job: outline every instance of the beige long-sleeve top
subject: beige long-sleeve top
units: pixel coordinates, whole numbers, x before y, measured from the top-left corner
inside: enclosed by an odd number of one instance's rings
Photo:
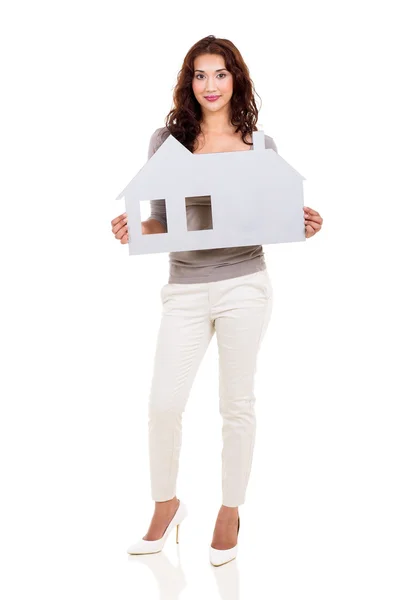
[[[246,246],[173,252],[169,253],[169,283],[200,283],[218,281],[253,273],[266,269],[265,257],[262,245]],[[188,199],[186,208],[187,214],[188,231],[208,229],[212,228],[210,198],[200,196],[192,199]],[[148,152],[148,160],[154,154],[170,133],[166,127],[162,127],[155,130],[151,137]],[[151,200],[151,218],[157,220],[167,228],[165,200]],[[265,149],[271,148],[277,152],[277,147],[272,137],[265,135]]]

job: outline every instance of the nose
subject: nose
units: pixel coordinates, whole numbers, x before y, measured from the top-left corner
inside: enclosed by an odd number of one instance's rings
[[[212,83],[216,83],[215,82],[211,77],[209,80],[208,78],[208,82],[206,86],[206,94],[209,95],[215,94],[217,93],[217,89],[216,87],[211,85]]]

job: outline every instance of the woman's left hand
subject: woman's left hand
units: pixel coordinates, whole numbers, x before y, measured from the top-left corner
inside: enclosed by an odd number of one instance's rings
[[[304,207],[305,236],[307,238],[311,237],[317,233],[321,229],[323,221],[322,217],[320,216],[318,212],[308,207]]]

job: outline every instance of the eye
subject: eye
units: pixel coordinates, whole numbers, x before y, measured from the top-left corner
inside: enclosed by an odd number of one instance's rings
[[[224,78],[226,77],[226,74],[224,73],[219,73],[218,76],[221,75],[223,79]],[[199,74],[196,75],[196,78],[202,77],[200,78],[204,77],[204,75],[199,73]]]

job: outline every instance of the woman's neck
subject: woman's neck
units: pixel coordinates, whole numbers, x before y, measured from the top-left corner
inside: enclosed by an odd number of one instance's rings
[[[201,129],[204,135],[210,135],[227,134],[231,133],[235,129],[232,125],[229,117],[226,112],[223,114],[217,113],[208,113],[204,114],[201,123]]]

